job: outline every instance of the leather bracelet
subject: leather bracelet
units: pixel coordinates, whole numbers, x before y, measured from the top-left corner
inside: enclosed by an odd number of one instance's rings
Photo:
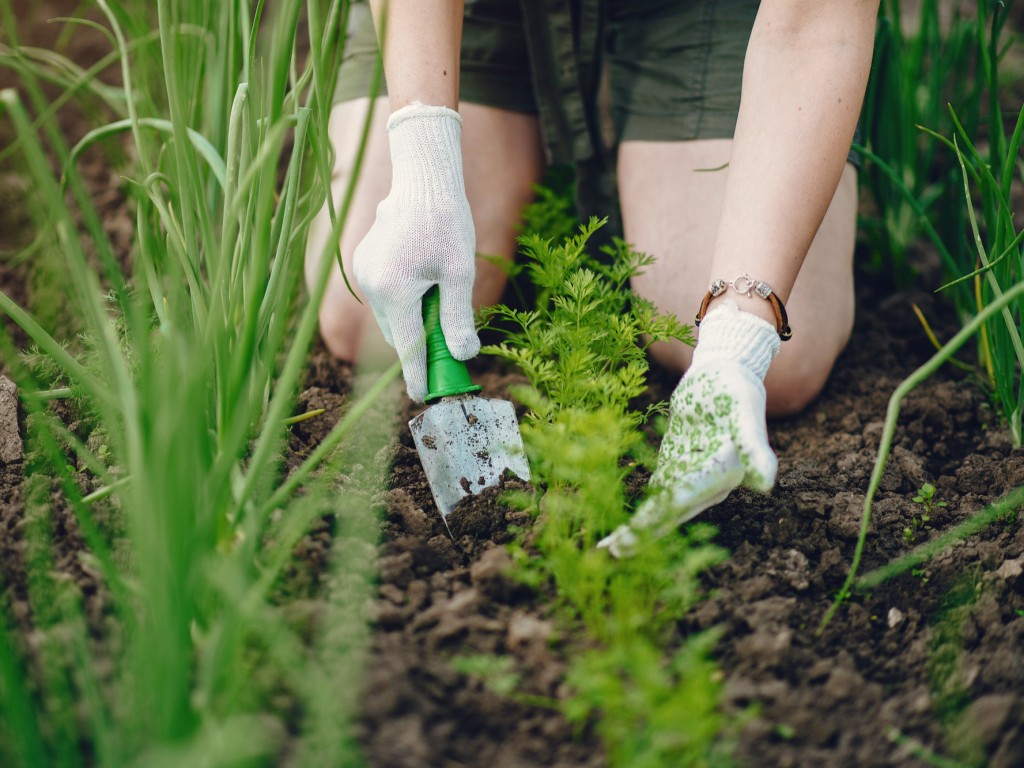
[[[730,287],[736,292],[748,297],[755,295],[768,301],[772,307],[776,322],[776,328],[781,341],[789,340],[792,336],[792,330],[789,325],[787,312],[783,303],[767,283],[753,279],[745,273],[728,282],[719,278],[713,281],[703,299],[695,318],[695,325],[699,327],[708,309],[711,300],[721,295]]]

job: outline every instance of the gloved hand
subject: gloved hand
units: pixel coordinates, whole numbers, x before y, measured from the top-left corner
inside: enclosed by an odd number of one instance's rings
[[[367,297],[386,341],[398,351],[410,399],[422,403],[427,393],[426,354],[421,303],[422,295],[436,283],[440,293],[440,324],[450,351],[457,360],[472,358],[481,348],[473,321],[472,294],[475,275],[475,232],[464,184],[461,148],[461,116],[449,108],[415,103],[392,113],[387,124],[392,164],[392,186],[388,197],[379,204],[375,223],[355,251],[353,259],[355,278]]]
[[[660,448],[657,467],[650,480],[650,495],[639,507],[629,525],[621,526],[597,544],[617,557],[629,555],[636,542],[636,530],[647,529],[660,536],[726,498],[739,485],[766,492],[774,486],[778,461],[768,442],[766,423],[766,397],[763,381],[772,360],[779,350],[780,338],[775,328],[763,319],[738,309],[734,301],[725,300],[708,312],[701,325],[692,363],[671,398],[669,425]]]

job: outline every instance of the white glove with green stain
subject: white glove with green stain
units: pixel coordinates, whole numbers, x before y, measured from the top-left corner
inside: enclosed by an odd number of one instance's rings
[[[392,184],[389,196],[378,205],[375,223],[354,252],[353,263],[356,280],[366,295],[386,341],[395,348],[401,360],[409,398],[422,403],[427,393],[426,354],[421,298],[434,283],[440,287],[440,325],[451,354],[460,361],[477,355],[481,346],[473,323],[472,294],[475,276],[475,232],[464,184],[461,148],[462,117],[450,108],[414,103],[391,114],[387,126],[392,164]]]
[[[774,486],[778,461],[769,444],[766,423],[766,397],[763,382],[769,366],[779,349],[780,339],[777,330],[765,320],[741,310],[730,300],[723,300],[703,318],[691,366],[672,395],[668,428],[660,449],[657,467],[651,478],[649,496],[639,507],[629,525],[622,525],[598,544],[616,556],[628,556],[637,540],[636,530],[647,529],[660,536],[722,501],[739,485],[766,492]]]

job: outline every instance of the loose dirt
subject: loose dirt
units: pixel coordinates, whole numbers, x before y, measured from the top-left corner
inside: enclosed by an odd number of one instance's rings
[[[799,418],[773,423],[769,432],[780,459],[779,482],[770,496],[739,492],[703,516],[733,556],[706,575],[708,595],[679,628],[682,633],[718,626],[724,633],[716,654],[726,681],[724,706],[743,722],[735,747],[739,764],[753,766],[925,766],[889,735],[898,732],[942,754],[985,755],[990,766],[1015,766],[1024,761],[1024,661],[1024,598],[1021,593],[1024,538],[1018,520],[1000,523],[935,558],[921,569],[850,600],[819,638],[814,632],[847,574],[889,397],[896,385],[931,353],[909,305],[915,301],[934,318],[945,310],[931,295],[914,291],[891,293],[870,279],[861,279],[857,328],[822,397]],[[448,659],[469,653],[510,654],[523,678],[522,691],[559,699],[567,693],[560,679],[574,646],[574,626],[552,619],[544,595],[532,593],[508,576],[507,527],[529,523],[488,495],[458,512],[450,539],[440,525],[413,448],[404,435],[396,460],[384,531],[374,656],[362,725],[373,766],[449,765],[602,765],[599,747],[587,733],[575,738],[557,714],[496,696],[452,672]],[[910,395],[902,410],[895,447],[874,506],[874,518],[862,572],[881,565],[972,515],[1024,481],[1024,453],[1012,449],[978,385],[947,369]],[[936,485],[936,499],[947,503],[918,526],[922,509],[912,498],[925,481]],[[667,397],[672,383],[663,379],[652,386],[659,397]],[[505,396],[501,380],[488,394]]]

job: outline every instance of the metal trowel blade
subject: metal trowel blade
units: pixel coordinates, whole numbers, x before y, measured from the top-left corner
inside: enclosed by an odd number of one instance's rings
[[[411,420],[409,426],[436,503],[443,517],[447,517],[462,498],[497,484],[506,468],[523,480],[530,480],[529,468],[514,408],[511,402],[468,395],[459,395],[441,399]]]

